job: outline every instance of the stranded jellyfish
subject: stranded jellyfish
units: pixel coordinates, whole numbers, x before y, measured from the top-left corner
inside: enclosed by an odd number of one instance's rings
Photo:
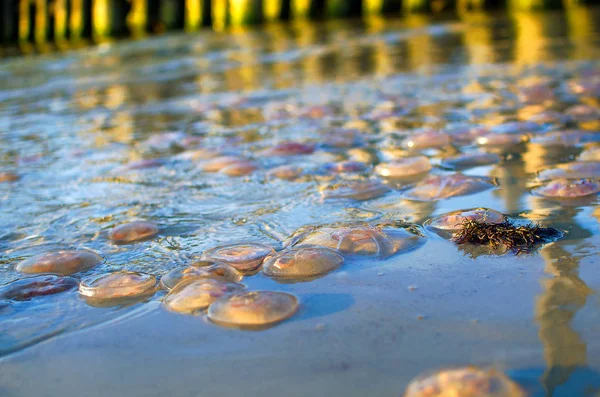
[[[373,255],[382,258],[386,258],[395,254],[415,248],[424,242],[425,238],[419,234],[415,226],[409,225],[399,225],[391,223],[371,224],[362,223],[354,224],[337,224],[298,230],[292,238],[290,245],[295,247],[310,246],[322,246],[337,250],[344,254]]]
[[[328,187],[323,193],[323,197],[326,199],[352,199],[360,201],[368,200],[382,196],[390,191],[390,188],[386,185],[378,181],[361,181],[357,182],[352,182],[346,185],[340,185],[342,186],[335,185]]]
[[[341,161],[343,162],[328,163],[323,165],[322,169],[325,173],[334,174],[351,173],[355,173],[364,171],[368,169],[368,165],[366,163],[357,161]]]
[[[179,313],[188,314],[193,314],[205,309],[216,300],[222,297],[244,289],[244,285],[233,283],[207,278],[201,279],[193,279],[184,281],[176,285],[166,296],[164,300],[165,305],[171,310]]]
[[[418,132],[404,139],[401,144],[403,148],[414,150],[419,150],[433,148],[438,148],[446,146],[450,144],[450,137],[447,133],[434,131],[425,131],[421,132]]]
[[[465,169],[482,166],[491,165],[500,162],[501,158],[497,154],[491,153],[475,153],[471,154],[462,154],[455,156],[444,158],[441,162],[440,166],[444,168],[455,169],[453,170]]]
[[[18,180],[19,180],[20,176],[15,173],[8,171],[4,171],[6,172],[0,172],[0,183],[5,182],[14,182]]]
[[[360,134],[359,130],[350,128],[338,128],[323,134],[321,146],[328,148],[341,149],[345,149],[364,145],[364,140]]]
[[[199,167],[205,172],[216,172],[221,171],[227,167],[233,165],[242,163],[248,160],[238,156],[227,155],[225,156],[219,156],[208,160],[202,163]]]
[[[323,275],[332,271],[339,267],[344,261],[343,257],[335,250],[324,247],[298,247],[282,251],[266,258],[263,267],[262,272],[266,275],[275,279],[290,280],[304,280],[314,278]]]
[[[283,165],[270,169],[267,174],[268,177],[276,178],[286,180],[292,180],[298,178],[302,174],[303,170],[301,167],[290,165]]]
[[[135,221],[130,223],[120,225],[113,228],[109,234],[109,239],[118,244],[124,244],[144,240],[152,237],[159,233],[158,226],[152,222],[140,221]]]
[[[538,178],[541,180],[571,179],[600,178],[600,162],[570,162],[572,163],[561,164],[553,168],[544,170],[538,173]]]
[[[431,171],[431,165],[429,159],[424,156],[416,156],[412,157],[400,158],[387,163],[381,163],[375,167],[375,172],[384,177],[395,178],[400,178],[411,177]]]
[[[579,161],[591,161],[600,162],[600,147],[594,147],[583,151],[578,157]]]
[[[525,391],[517,384],[511,380],[505,375],[493,370],[486,370],[475,367],[467,367],[440,371],[429,376],[417,378],[410,383],[405,392],[404,397],[526,397]]]
[[[523,135],[519,134],[499,133],[492,133],[477,138],[476,141],[477,145],[484,147],[489,147],[493,148],[513,146],[521,143],[527,141],[527,137]]]
[[[259,268],[265,257],[273,253],[272,247],[263,244],[255,243],[240,243],[236,244],[226,245],[216,247],[205,251],[202,256],[202,260],[217,262],[225,262],[241,272],[252,272]]]
[[[258,168],[257,164],[252,161],[243,159],[239,161],[232,163],[222,168],[219,172],[231,176],[245,176],[250,174]]]
[[[106,306],[116,305],[136,299],[149,297],[155,292],[156,284],[156,278],[151,275],[142,273],[125,271],[120,271],[86,278],[81,281],[79,288],[80,293],[92,305]]]
[[[596,194],[600,192],[600,183],[584,179],[576,180],[558,179],[536,188],[532,190],[532,193],[543,197],[552,198],[578,198]]]
[[[52,275],[41,275],[28,278],[20,279],[4,285],[0,287],[0,299],[19,301],[25,301],[36,297],[55,294],[75,288],[79,284],[75,278]]]
[[[220,298],[210,305],[208,312],[208,318],[212,321],[220,325],[247,328],[260,328],[274,325],[292,316],[296,311],[298,307],[298,299],[293,295],[282,292],[260,291],[253,291],[251,292],[241,292],[228,296]]]
[[[91,251],[83,250],[62,250],[60,251],[50,252],[37,255],[23,261],[16,266],[16,270],[23,273],[47,273],[63,275],[67,275],[87,270],[99,264],[102,260],[101,256]]]
[[[445,231],[452,231],[459,230],[462,226],[465,220],[471,220],[491,224],[499,224],[505,221],[505,216],[501,213],[492,209],[482,208],[476,208],[472,209],[455,211],[443,214],[433,218],[427,222],[427,227]]]
[[[215,263],[207,266],[197,267],[199,266],[180,267],[173,269],[162,277],[160,281],[162,286],[167,289],[170,290],[181,281],[198,278],[209,278],[236,283],[242,280],[243,276],[233,267],[225,263]]]
[[[270,148],[264,150],[261,154],[265,156],[291,156],[305,154],[309,154],[313,153],[315,149],[315,145],[311,144],[307,144],[298,142],[284,142],[276,145]]]
[[[429,177],[416,185],[412,188],[404,192],[404,197],[412,200],[423,201],[430,201],[459,196],[469,195],[493,188],[494,184],[489,178],[481,177],[468,176],[461,174],[453,174],[449,175],[438,175]]]

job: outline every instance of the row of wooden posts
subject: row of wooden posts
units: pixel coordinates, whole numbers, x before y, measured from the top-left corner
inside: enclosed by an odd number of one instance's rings
[[[99,41],[111,37],[130,35],[135,36],[169,30],[183,30],[192,31],[209,26],[217,30],[230,26],[272,21],[307,18],[333,18],[418,12],[437,12],[453,9],[481,9],[506,6],[520,9],[553,8],[565,6],[574,1],[599,1],[595,0],[505,0],[511,4],[501,4],[496,0],[0,0],[0,43],[5,46],[20,43],[36,43],[70,41],[89,38]]]

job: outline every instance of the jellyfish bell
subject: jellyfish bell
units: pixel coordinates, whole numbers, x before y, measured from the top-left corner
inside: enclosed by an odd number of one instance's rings
[[[235,283],[240,282],[243,278],[242,274],[233,267],[225,263],[212,263],[205,266],[199,266],[179,267],[172,270],[163,276],[161,278],[160,283],[163,288],[170,290],[181,281],[198,278],[210,278]]]
[[[119,225],[115,227],[110,231],[108,236],[110,240],[117,244],[126,244],[149,239],[157,235],[159,231],[158,227],[155,223],[144,221],[135,221],[128,223]]]
[[[299,306],[298,299],[293,295],[284,292],[262,291],[251,291],[249,292],[240,292],[227,296],[218,299],[209,306],[208,313],[208,318],[213,322],[219,325],[247,329],[264,329],[275,325],[289,318],[295,314]]]
[[[230,164],[224,167],[220,170],[220,173],[225,174],[231,176],[245,176],[249,175],[253,172],[258,169],[258,165],[254,162],[249,160],[241,160]]]
[[[222,297],[244,289],[244,285],[208,278],[196,278],[181,281],[165,296],[164,303],[167,308],[173,311],[184,314],[195,314],[209,307],[213,302]]]
[[[461,154],[454,156],[444,158],[440,164],[441,167],[455,170],[462,170],[481,166],[485,166],[495,164],[501,162],[501,157],[494,153],[471,153],[467,154]]]
[[[298,281],[311,280],[315,278],[326,274],[336,269],[343,264],[344,260],[343,256],[337,251],[329,248],[316,246],[315,247],[305,246],[292,248],[274,254],[266,258],[262,270],[263,274],[277,280],[284,280]]]
[[[60,250],[36,255],[21,262],[16,266],[16,270],[22,273],[45,273],[63,275],[69,275],[77,272],[81,272],[90,269],[98,264],[102,261],[102,257],[94,252],[86,250]]]
[[[526,392],[516,383],[503,374],[494,370],[488,370],[475,367],[460,368],[443,370],[430,375],[417,378],[410,383],[405,391],[403,397],[520,397],[527,397]]]
[[[303,171],[302,167],[290,165],[283,165],[270,169],[267,173],[267,177],[271,178],[275,178],[285,180],[289,180],[287,181],[293,180],[301,176]]]
[[[535,188],[531,191],[535,195],[548,198],[561,199],[575,199],[598,194],[600,191],[600,183],[596,181],[585,179],[574,180],[562,179],[556,179],[558,180],[553,180],[541,186]]]
[[[542,181],[561,179],[600,179],[600,162],[586,161],[579,161],[570,163],[560,164],[550,169],[543,170],[538,173],[538,179]]]
[[[354,128],[337,128],[323,134],[320,145],[318,145],[328,149],[346,149],[364,145],[364,140],[359,130]]]
[[[231,165],[238,164],[247,160],[242,157],[231,155],[224,155],[209,159],[205,161],[200,164],[200,169],[205,172],[217,172],[222,170]]]
[[[327,225],[300,229],[291,238],[288,245],[295,247],[312,246],[321,246],[337,250],[346,255],[364,255],[375,256],[379,258],[386,258],[396,254],[414,249],[425,242],[425,238],[414,225],[389,223],[376,224],[360,223]]]
[[[355,161],[341,161],[343,162],[328,163],[323,165],[321,168],[322,171],[329,174],[357,173],[365,171],[369,168],[368,164],[363,162]]]
[[[365,181],[352,182],[342,185],[332,185],[326,186],[322,193],[322,197],[326,200],[331,199],[351,199],[359,201],[363,201],[383,196],[392,190],[387,185],[375,180],[369,180]]]
[[[79,286],[80,295],[84,297],[87,303],[93,306],[105,307],[122,305],[145,299],[150,297],[155,293],[157,281],[155,276],[143,273],[123,271],[109,273],[88,277],[82,280]]]
[[[20,179],[19,175],[13,172],[9,171],[3,171],[5,172],[0,172],[0,183],[7,182],[14,182],[19,180]]]
[[[428,131],[420,131],[416,132],[412,135],[404,139],[401,144],[404,148],[411,150],[420,150],[434,148],[439,148],[450,145],[450,135],[444,132],[434,131],[426,130]]]
[[[204,252],[202,256],[203,260],[218,262],[223,262],[233,267],[244,274],[252,273],[258,269],[266,256],[272,254],[274,251],[272,247],[258,243],[238,243],[215,247]]]
[[[499,224],[505,221],[506,217],[501,213],[492,209],[484,208],[475,208],[471,209],[454,211],[437,216],[426,221],[425,226],[438,231],[452,232],[461,229],[465,220],[472,220],[492,224]]]
[[[37,297],[51,295],[63,292],[77,287],[79,283],[76,278],[46,274],[37,276],[20,279],[0,286],[0,300],[27,301]]]
[[[403,193],[403,197],[410,200],[425,201],[433,201],[453,197],[468,195],[477,193],[496,187],[491,179],[484,177],[477,177],[460,174],[452,174],[450,175],[438,175],[429,177]]]
[[[290,156],[309,154],[313,153],[315,149],[315,145],[298,142],[282,142],[270,148],[263,150],[260,154],[263,156],[271,157]]]
[[[376,173],[383,177],[393,179],[400,179],[413,177],[424,174],[430,171],[432,167],[428,158],[424,156],[415,156],[411,157],[399,158],[386,163],[378,164],[375,168]]]
[[[476,138],[475,143],[479,146],[486,148],[495,149],[504,149],[511,148],[527,141],[528,137],[524,135],[520,134],[500,133],[490,133]]]

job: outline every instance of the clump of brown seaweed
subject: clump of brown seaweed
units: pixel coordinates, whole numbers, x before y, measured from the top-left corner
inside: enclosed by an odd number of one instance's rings
[[[497,224],[493,224],[470,219],[465,219],[457,232],[453,234],[452,241],[458,244],[470,243],[471,244],[490,247],[494,250],[504,248],[505,252],[513,251],[517,254],[522,253],[527,253],[541,244],[547,243],[562,237],[563,233],[558,229],[551,227],[545,227],[531,223],[523,225],[517,225],[509,220]]]

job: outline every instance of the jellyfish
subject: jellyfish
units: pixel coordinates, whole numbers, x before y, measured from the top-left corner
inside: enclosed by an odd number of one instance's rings
[[[389,223],[384,222],[377,224],[360,223],[352,224],[336,224],[325,226],[310,227],[301,229],[293,235],[288,245],[295,247],[310,246],[322,246],[337,250],[344,254],[366,255],[386,258],[399,253],[408,251],[417,247],[425,242],[425,238],[414,225]]]
[[[511,134],[491,133],[478,137],[476,140],[477,145],[484,147],[496,148],[500,148],[513,146],[527,141],[527,137],[523,135],[519,134]]]
[[[417,131],[412,135],[404,139],[401,144],[404,148],[412,150],[419,150],[433,148],[438,148],[450,145],[450,137],[447,133],[435,131],[428,130],[426,131]]]
[[[324,199],[353,199],[359,201],[363,201],[383,196],[391,190],[388,186],[378,181],[372,180],[365,181],[351,182],[345,185],[333,185],[326,187],[322,194]]]
[[[431,165],[429,159],[424,156],[417,156],[413,157],[409,157],[396,159],[390,162],[378,164],[375,168],[375,172],[384,177],[393,178],[397,179],[411,177],[429,172],[431,169]]]
[[[215,247],[204,252],[202,256],[202,260],[217,262],[224,262],[230,265],[242,273],[247,273],[255,271],[259,268],[266,256],[272,254],[274,251],[272,247],[263,244],[255,243],[238,243]]]
[[[99,275],[93,276],[83,279],[80,284],[79,289],[80,294],[85,298],[88,303],[95,306],[114,306],[140,299],[147,298],[154,294],[156,290],[156,277],[144,273],[124,271],[120,271]]]
[[[62,275],[69,275],[77,272],[81,272],[90,269],[98,264],[102,261],[102,257],[94,252],[86,250],[61,250],[59,251],[49,252],[37,255],[22,261],[16,266],[16,270],[22,273],[46,273]]]
[[[471,143],[480,137],[489,134],[488,130],[482,127],[478,126],[474,126],[470,124],[464,125],[457,125],[448,127],[446,131],[450,136],[452,142],[459,144],[467,144]]]
[[[240,161],[232,163],[226,166],[220,170],[220,174],[221,173],[231,176],[245,176],[250,174],[256,170],[258,166],[255,162],[248,160],[240,160]]]
[[[357,161],[341,161],[343,162],[330,163],[324,164],[321,169],[326,173],[333,174],[351,173],[355,173],[364,171],[368,169],[368,165],[366,163]]]
[[[506,217],[501,213],[492,209],[484,208],[475,208],[471,209],[454,211],[437,216],[427,221],[426,225],[431,228],[446,231],[455,231],[460,229],[465,220],[472,220],[492,224],[499,224],[505,221]]]
[[[290,165],[283,165],[270,169],[267,173],[267,177],[276,178],[286,180],[293,180],[297,178],[301,175],[303,171],[302,167]]]
[[[600,162],[583,161],[581,162],[573,162],[564,164],[560,164],[555,167],[538,172],[538,179],[543,181],[547,180],[564,179],[586,179],[590,178],[595,179],[600,179]]]
[[[19,180],[20,179],[19,175],[13,172],[9,171],[3,171],[5,172],[0,172],[0,183],[7,182],[14,182]]]
[[[220,325],[243,328],[262,328],[272,326],[285,320],[294,315],[298,308],[298,299],[293,295],[283,292],[261,291],[253,291],[249,292],[241,292],[220,298],[210,305],[208,311],[208,318],[213,322]]]
[[[600,117],[600,108],[582,104],[569,107],[565,112],[571,119],[577,122],[597,121]]]
[[[562,199],[577,198],[594,195],[600,192],[600,183],[584,179],[577,180],[557,179],[539,187],[533,189],[532,193],[539,196],[550,198],[560,198]]]
[[[526,134],[532,132],[537,131],[542,127],[537,123],[525,121],[523,122],[516,121],[514,122],[509,122],[496,125],[490,128],[490,132],[494,135],[517,135]]]
[[[364,140],[359,130],[351,128],[336,128],[324,134],[319,145],[325,148],[340,149],[346,149],[361,146],[364,144]]]
[[[172,270],[163,276],[160,281],[162,287],[169,290],[182,281],[197,278],[210,278],[235,283],[240,282],[243,278],[242,274],[233,267],[225,263],[209,263],[211,264],[204,266],[199,266],[179,267]]]
[[[600,162],[600,147],[593,147],[588,149],[587,149],[580,153],[579,157],[578,155],[578,160],[582,162],[584,161],[587,162]]]
[[[205,172],[217,172],[222,170],[231,165],[238,164],[248,161],[242,157],[231,155],[223,155],[204,161],[200,166],[201,170]]]
[[[438,175],[429,177],[416,185],[412,188],[404,192],[404,197],[408,199],[420,201],[432,201],[447,198],[468,195],[476,193],[493,188],[494,184],[489,178],[468,176],[461,174],[453,174],[449,175]]]
[[[134,221],[129,223],[119,225],[112,229],[109,234],[109,239],[118,244],[125,244],[145,240],[155,236],[159,230],[157,225],[151,222],[141,221]]]
[[[493,370],[487,370],[474,367],[466,367],[440,371],[428,376],[418,378],[412,381],[408,386],[403,397],[520,397],[526,397],[525,391],[516,383],[511,380],[504,374]]]
[[[184,314],[194,314],[207,308],[215,301],[220,298],[241,290],[245,287],[240,284],[233,283],[207,278],[183,280],[179,283],[168,293],[164,299],[164,303],[166,307],[173,311]]]
[[[441,162],[440,167],[456,170],[461,170],[476,167],[489,165],[498,163],[502,159],[497,154],[491,153],[474,153],[470,154],[462,154],[455,156],[444,158]]]
[[[26,301],[38,297],[60,293],[77,287],[79,283],[75,278],[55,275],[41,275],[20,279],[0,286],[0,300]]]
[[[305,280],[324,275],[334,270],[343,264],[344,260],[343,256],[337,251],[329,248],[316,246],[314,247],[303,246],[285,250],[272,255],[266,258],[262,270],[263,274],[275,279],[286,280]]]
[[[299,142],[282,142],[270,148],[264,150],[260,153],[264,156],[293,156],[297,155],[310,154],[314,152],[315,148],[315,144],[307,144]]]

